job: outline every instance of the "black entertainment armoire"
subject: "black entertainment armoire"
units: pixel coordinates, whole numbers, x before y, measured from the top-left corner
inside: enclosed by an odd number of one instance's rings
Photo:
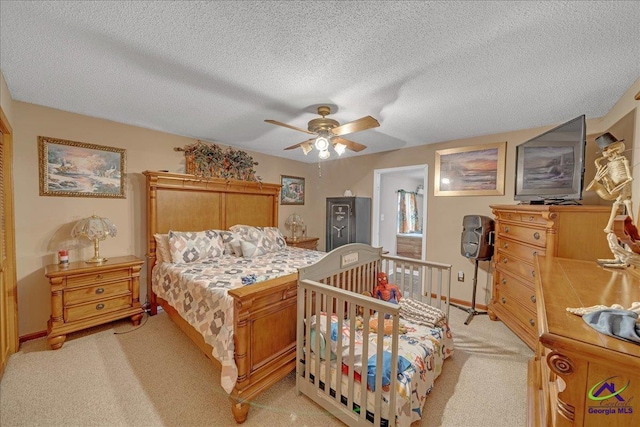
[[[340,246],[351,243],[361,243],[370,244],[371,226],[371,199],[363,197],[337,197],[333,198],[327,198],[326,223],[326,251],[328,252]]]

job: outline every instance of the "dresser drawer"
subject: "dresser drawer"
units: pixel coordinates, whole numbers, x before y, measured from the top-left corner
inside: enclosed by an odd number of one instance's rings
[[[501,237],[507,237],[538,246],[542,247],[546,246],[546,234],[544,229],[540,228],[504,223],[500,223],[498,232]]]
[[[519,324],[532,336],[537,336],[537,316],[535,312],[528,309],[519,302],[519,299],[510,293],[510,289],[496,287],[495,303],[503,308],[516,318]]]
[[[496,274],[496,289],[500,292],[508,294],[515,298],[518,302],[532,313],[536,313],[536,298],[532,283],[520,280],[506,273],[498,271]]]
[[[70,322],[101,315],[121,309],[130,307],[132,303],[131,295],[124,295],[122,296],[106,300],[95,301],[91,303],[74,306],[64,307],[64,316],[65,322]]]
[[[130,280],[121,280],[121,281],[70,290],[66,290],[64,293],[64,306],[105,299],[115,295],[128,294],[130,291]]]
[[[514,255],[527,261],[532,262],[535,255],[545,256],[546,252],[545,248],[541,248],[537,246],[532,246],[512,240],[501,238],[497,243],[496,250],[503,252],[507,255]]]
[[[83,275],[68,276],[66,280],[67,287],[73,287],[96,284],[113,280],[129,278],[130,276],[130,270],[128,269],[113,270]]]
[[[546,227],[547,221],[540,212],[520,212],[500,211],[496,213],[496,219],[503,221],[511,221],[518,222],[541,225]]]
[[[534,268],[532,263],[528,262],[504,252],[499,251],[496,257],[496,271],[505,271],[517,275],[526,281],[533,283],[535,276]]]

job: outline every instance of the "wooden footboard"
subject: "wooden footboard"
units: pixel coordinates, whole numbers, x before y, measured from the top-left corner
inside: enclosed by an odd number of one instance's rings
[[[237,423],[243,423],[247,417],[251,400],[295,369],[296,307],[297,273],[264,282],[229,291],[229,295],[234,298],[234,331],[235,360],[238,370],[238,379],[235,387],[230,395],[233,415]],[[190,338],[213,363],[221,368],[221,364],[212,355],[212,347],[206,343],[202,335],[180,316],[180,314],[166,301],[158,297],[157,302],[186,335]]]

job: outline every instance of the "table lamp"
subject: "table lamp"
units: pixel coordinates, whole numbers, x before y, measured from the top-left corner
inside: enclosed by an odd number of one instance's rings
[[[302,219],[299,215],[294,213],[294,214],[289,215],[289,216],[285,222],[285,226],[290,229],[291,229],[292,233],[292,241],[297,241],[298,237],[297,236],[297,230],[298,226],[302,226],[304,225],[304,221]]]
[[[72,237],[85,237],[94,242],[94,257],[84,262],[90,263],[100,263],[106,261],[106,258],[101,258],[99,254],[99,242],[106,239],[109,236],[115,237],[117,233],[117,228],[109,219],[100,217],[96,215],[79,220],[74,226],[71,233]]]

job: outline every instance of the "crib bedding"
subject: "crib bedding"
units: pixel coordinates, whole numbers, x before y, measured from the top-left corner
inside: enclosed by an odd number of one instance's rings
[[[297,268],[313,264],[323,257],[325,253],[290,247],[251,258],[244,258],[231,255],[225,255],[190,263],[160,263],[155,266],[152,273],[152,289],[157,296],[165,300],[190,324],[201,333],[206,343],[213,347],[212,355],[221,363],[221,384],[226,393],[231,393],[238,377],[234,356],[233,327],[233,298],[228,295],[228,290],[242,286],[247,286],[297,272]]]
[[[412,422],[422,418],[422,409],[425,400],[433,388],[436,378],[441,374],[444,360],[453,354],[453,340],[449,326],[445,322],[442,326],[430,327],[401,319],[401,323],[407,332],[399,335],[398,381],[395,382],[397,392],[396,413],[398,425],[407,426]],[[357,382],[362,376],[369,385],[375,384],[375,376],[390,370],[386,362],[381,370],[371,366],[371,361],[376,358],[377,334],[370,334],[367,341],[369,360],[363,362],[358,355],[362,355],[361,347],[363,342],[362,329],[357,329],[356,334],[356,348],[353,365]],[[335,396],[337,364],[334,354],[337,348],[337,317],[333,315],[331,321],[331,330],[329,334],[321,332],[322,336],[331,347],[331,362],[326,364],[322,355],[319,365],[320,370],[319,377],[321,386],[327,382],[327,367],[330,366],[331,376],[330,380],[331,394]],[[339,373],[340,377],[343,403],[345,404],[348,384],[348,360],[344,360]],[[383,378],[382,405],[382,418],[389,419],[389,392],[384,386],[385,381]],[[304,367],[314,379],[317,369],[315,352],[313,351]],[[342,322],[342,343],[348,345],[351,332],[348,319]],[[367,391],[367,410],[370,415],[375,405],[373,391]],[[391,352],[391,336],[385,334],[383,350]],[[354,383],[354,401],[359,401],[362,388]],[[348,356],[348,349],[343,349],[343,356]],[[320,315],[321,326],[325,319]],[[323,354],[322,350],[317,354]],[[365,367],[363,375],[363,363]]]

